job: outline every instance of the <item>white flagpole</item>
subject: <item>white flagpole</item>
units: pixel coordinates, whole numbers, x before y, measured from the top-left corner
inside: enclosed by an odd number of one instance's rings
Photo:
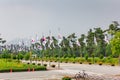
[[[51,49],[49,52],[49,68],[51,64],[50,59],[50,53]],[[49,30],[49,35],[50,41],[51,43],[51,30]],[[49,45],[51,44],[50,42]]]
[[[58,70],[60,67],[60,47],[59,49],[59,53],[58,54],[59,58],[58,63]],[[58,31],[60,35],[60,28],[58,28]],[[58,45],[59,45],[59,44],[58,43]]]

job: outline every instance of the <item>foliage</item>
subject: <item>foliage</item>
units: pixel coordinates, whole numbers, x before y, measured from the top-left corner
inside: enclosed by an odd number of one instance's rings
[[[112,53],[114,54],[119,53],[120,55],[120,31],[116,33],[114,37],[111,41],[110,44],[111,42]]]
[[[55,68],[55,66],[56,65],[52,64],[51,67]]]
[[[107,27],[109,28],[104,30],[100,27],[89,29],[90,30],[86,33],[88,34],[81,34],[80,38],[79,36],[78,38],[75,33],[69,34],[71,35],[61,37],[61,40],[58,39],[54,36],[49,36],[42,38],[39,41],[41,42],[36,42],[33,44],[32,44],[30,48],[33,50],[23,51],[16,51],[4,49],[1,53],[0,56],[0,58],[9,59],[17,59],[18,61],[23,59],[32,61],[32,54],[36,54],[38,56],[34,59],[37,60],[37,59],[41,60],[48,61],[54,62],[53,61],[57,62],[59,59],[61,63],[62,62],[82,63],[86,62],[95,63],[103,62],[108,63],[113,63],[113,61],[116,65],[116,62],[118,62],[118,59],[115,63],[112,59],[115,58],[117,58],[120,54],[120,30],[118,22],[114,21],[112,21],[114,22]],[[111,61],[106,57],[110,57],[108,56],[112,56],[112,57]],[[42,49],[38,49],[37,46],[41,46]],[[43,44],[43,43],[45,40],[46,38],[46,44]],[[0,38],[0,42],[2,39],[3,38]],[[91,58],[92,56],[92,60]],[[119,61],[120,63],[120,60]]]
[[[67,76],[65,76],[61,79],[64,80],[72,80],[71,77]]]
[[[85,56],[85,60],[88,60],[88,56],[89,57],[87,53]]]
[[[30,58],[30,53],[26,53],[24,58],[26,59],[24,60],[29,60]]]

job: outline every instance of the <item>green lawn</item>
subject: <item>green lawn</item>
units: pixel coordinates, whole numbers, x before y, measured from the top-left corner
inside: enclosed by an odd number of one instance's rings
[[[4,59],[0,59],[0,72],[9,72],[11,68],[13,72],[20,71],[28,71],[28,69],[32,70],[34,67],[34,70],[46,70],[46,67],[42,66],[35,65],[29,64],[24,64],[16,60]]]

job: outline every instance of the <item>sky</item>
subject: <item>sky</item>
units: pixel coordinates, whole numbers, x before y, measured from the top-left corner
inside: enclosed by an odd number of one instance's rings
[[[100,27],[103,29],[107,29],[112,22],[112,21],[116,21],[120,22],[120,0],[0,0],[0,29],[1,37],[9,41],[13,40],[17,38],[29,38],[37,36],[42,37],[42,35],[47,36],[49,35],[49,31],[51,31],[51,34],[55,36],[59,35],[57,34],[59,33],[66,36],[73,33],[76,33],[79,38],[81,34],[86,34],[87,32],[90,28],[92,29],[96,27]]]

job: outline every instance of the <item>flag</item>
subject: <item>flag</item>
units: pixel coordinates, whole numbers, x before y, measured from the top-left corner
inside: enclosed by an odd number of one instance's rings
[[[38,49],[42,50],[42,46],[40,45],[39,44]]]
[[[31,40],[32,45],[33,44],[35,43],[35,39],[33,37]]]
[[[107,34],[105,34],[105,36],[104,40],[108,43],[109,43],[109,39]]]
[[[58,34],[58,45],[60,48],[60,44],[62,41],[62,35],[60,34]]]
[[[69,45],[72,49],[73,45],[71,41],[70,39],[69,44]]]
[[[76,44],[79,46],[80,46],[80,44],[77,38]]]
[[[46,40],[46,39],[43,35],[42,39],[42,43],[45,48]]]
[[[36,42],[39,43],[40,41],[39,42],[39,38],[36,34]]]
[[[58,39],[62,39],[62,35],[60,34],[58,34]]]

